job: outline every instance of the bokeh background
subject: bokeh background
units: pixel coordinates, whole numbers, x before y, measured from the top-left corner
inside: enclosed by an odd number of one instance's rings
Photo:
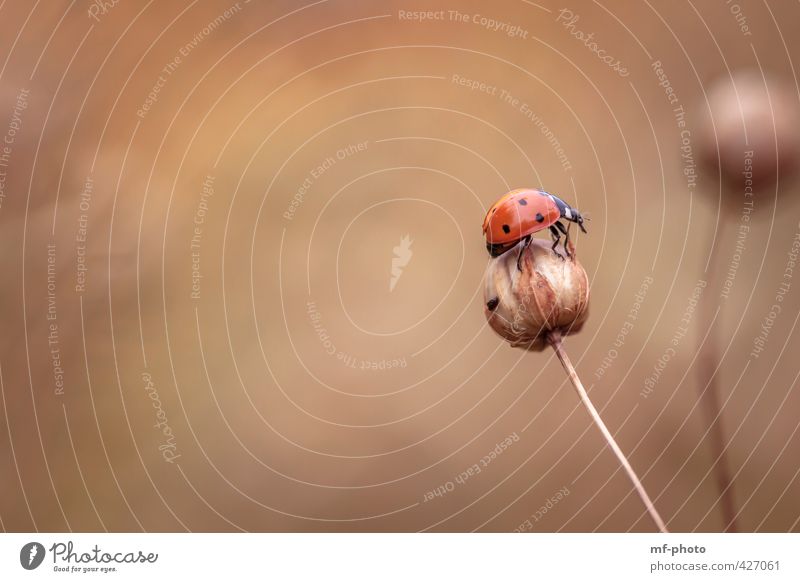
[[[763,178],[751,198],[736,180],[721,181],[709,120],[722,108],[710,95],[746,69],[750,84],[783,103],[758,129],[782,128],[784,141],[796,133],[799,5],[794,2],[541,2],[272,1],[114,2],[9,0],[0,4],[0,94],[2,333],[0,352],[0,525],[6,531],[653,531],[643,506],[579,403],[553,353],[511,349],[487,327],[483,311],[482,280],[488,259],[479,227],[489,204],[512,187],[545,187],[590,216],[589,234],[576,237],[577,252],[591,279],[591,317],[565,344],[595,402],[673,531],[723,530],[709,427],[702,413],[702,340],[718,337],[716,382],[740,531],[800,531],[800,405],[797,325],[800,285],[786,275],[798,229],[798,182],[792,179],[790,143],[777,179]],[[776,141],[768,139],[754,157],[764,175],[774,175]],[[782,288],[781,312],[769,317]],[[423,21],[409,13],[436,11]],[[733,168],[746,163],[734,150]],[[760,336],[764,351],[751,355]]]

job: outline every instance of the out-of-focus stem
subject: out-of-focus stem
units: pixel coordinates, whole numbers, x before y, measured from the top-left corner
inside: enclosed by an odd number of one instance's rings
[[[592,418],[629,477],[646,508],[656,525],[661,532],[668,533],[666,526],[627,458],[618,445],[595,408],[562,345],[562,337],[560,331],[554,330],[547,334],[548,341],[555,351],[579,397]]]
[[[718,376],[716,372],[720,363],[717,326],[713,322],[715,311],[713,303],[707,300],[701,302],[702,317],[701,326],[708,329],[705,341],[698,346],[698,395],[705,424],[708,428],[709,444],[714,462],[713,469],[716,481],[722,516],[724,522],[723,531],[738,532],[734,499],[734,493],[728,459],[725,449],[725,434],[721,414]],[[730,209],[723,207],[720,231],[713,241],[709,254],[707,274],[709,280],[708,289],[714,289],[718,271],[717,264],[719,242],[726,230],[726,225],[733,220]],[[697,341],[702,341],[702,334]]]

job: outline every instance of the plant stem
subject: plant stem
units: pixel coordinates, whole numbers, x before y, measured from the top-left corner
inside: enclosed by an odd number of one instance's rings
[[[642,484],[625,455],[617,444],[615,440],[592,403],[584,387],[563,347],[561,334],[557,329],[547,333],[547,340],[554,349],[579,397],[592,418],[629,477],[646,508],[659,530],[664,533],[668,533],[666,526]]]
[[[723,521],[723,532],[738,532],[734,499],[734,493],[726,449],[725,432],[721,415],[719,377],[716,372],[720,362],[717,326],[712,324],[715,312],[715,305],[709,301],[701,301],[702,326],[708,329],[705,343],[702,343],[702,337],[698,334],[698,395],[705,424],[707,427],[709,444],[714,462],[713,466]],[[708,288],[715,288],[719,271],[716,266],[719,245],[718,241],[722,239],[728,224],[733,222],[730,209],[723,208],[720,232],[710,245],[707,274]]]

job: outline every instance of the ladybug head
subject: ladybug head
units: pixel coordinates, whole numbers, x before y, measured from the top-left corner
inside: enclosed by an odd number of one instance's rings
[[[497,257],[501,255],[515,247],[519,243],[518,239],[509,243],[500,243],[494,244],[487,241],[486,246],[487,250],[492,257]]]
[[[587,218],[589,217],[585,218],[580,214],[581,213],[576,211],[576,215],[575,222],[576,222],[583,233],[587,233],[587,232],[584,226],[584,220],[590,220]]]

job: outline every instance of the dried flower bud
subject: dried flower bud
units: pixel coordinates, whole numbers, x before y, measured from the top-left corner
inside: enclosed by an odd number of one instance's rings
[[[521,262],[522,272],[517,267],[518,246],[499,256],[490,260],[485,281],[484,296],[486,316],[491,327],[514,347],[520,347],[536,351],[542,351],[547,344],[545,335],[550,331],[559,330],[563,336],[579,331],[588,315],[589,283],[586,272],[574,256],[574,246],[570,250],[574,257],[565,259],[553,251],[550,244],[540,239],[533,239],[529,247],[524,250]]]

